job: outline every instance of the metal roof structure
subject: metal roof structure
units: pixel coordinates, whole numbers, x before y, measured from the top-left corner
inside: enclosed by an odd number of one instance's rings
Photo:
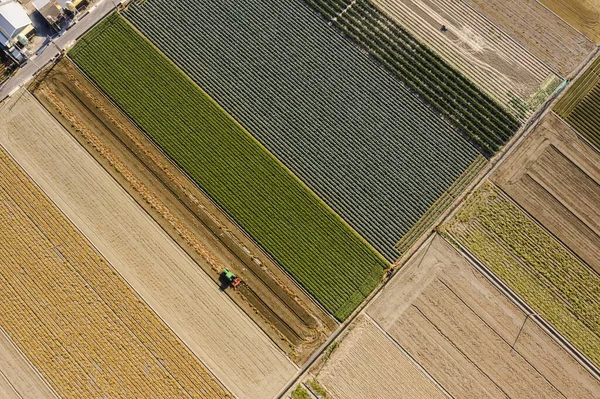
[[[32,22],[24,9],[18,2],[11,1],[6,3],[0,4],[0,32],[4,36],[9,36],[9,38],[13,38],[25,27],[33,23]]]

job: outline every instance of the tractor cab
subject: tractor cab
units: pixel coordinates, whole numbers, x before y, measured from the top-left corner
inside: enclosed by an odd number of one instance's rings
[[[222,271],[221,275],[225,281],[226,281],[234,288],[236,288],[241,282],[241,278],[237,276],[226,268]]]

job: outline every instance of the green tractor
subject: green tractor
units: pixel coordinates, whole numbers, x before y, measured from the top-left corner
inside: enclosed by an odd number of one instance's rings
[[[221,274],[226,281],[234,288],[236,288],[241,282],[241,278],[237,276],[226,268],[223,270]]]

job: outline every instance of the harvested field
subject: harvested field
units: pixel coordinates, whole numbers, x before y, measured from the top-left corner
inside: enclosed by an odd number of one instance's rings
[[[4,399],[59,399],[59,398],[48,383],[28,360],[24,356],[6,334],[5,330],[0,330],[0,397]]]
[[[383,331],[378,328],[368,316],[361,315],[338,342],[340,342],[318,374],[318,381],[337,399],[396,399],[400,398],[423,399],[445,398],[446,396],[429,377],[424,374],[386,335]]]
[[[233,394],[241,398],[271,398],[297,369],[258,327],[222,292],[206,274],[152,219],[30,94],[25,92],[16,94],[0,111],[0,141],[57,205],[93,243],[110,263],[148,304]]]
[[[220,398],[229,396],[212,375],[164,323],[86,240],[4,151],[0,150],[0,291],[0,325],[62,398],[103,398],[110,397],[135,398],[159,396],[166,398]]]
[[[498,169],[492,177],[492,181],[496,184],[524,209],[580,258],[600,273],[600,154],[581,138],[564,122],[551,112],[541,122],[527,137],[518,148]]]
[[[578,79],[556,105],[554,111],[566,121],[595,146],[600,151],[600,57],[598,57]]]
[[[239,228],[177,169],[115,106],[82,75],[68,59],[63,59],[60,63],[45,71],[33,87],[34,94],[62,124],[104,167],[204,270],[217,284],[221,285],[220,272],[226,267],[242,278],[243,284],[235,290],[229,289],[224,290],[273,340],[285,352],[298,364],[303,363],[337,326],[336,322],[303,291],[247,237]]]
[[[483,15],[503,31],[560,75],[565,77],[573,71],[596,47],[593,42],[588,39],[582,34],[536,0],[463,0],[467,5]]]
[[[516,115],[525,119],[557,88],[562,80],[540,61],[526,51],[511,38],[480,15],[461,0],[373,0],[374,4],[407,30],[420,41],[442,56],[443,59],[476,84],[485,92]],[[441,32],[442,25],[447,28],[447,32]]]
[[[542,317],[596,365],[600,365],[600,275],[574,255],[561,243],[537,224],[498,188],[489,182],[469,197],[452,220],[442,226],[443,233],[464,246],[502,280]]]
[[[285,269],[329,311],[340,320],[345,319],[380,281],[386,261],[343,221],[206,94],[118,15],[112,15],[91,32],[70,51],[76,63],[104,89],[167,154]]]
[[[600,382],[549,334],[491,282],[488,278],[472,265],[438,234],[403,267],[365,311],[382,328],[454,398],[530,398],[534,397],[553,398],[594,398],[600,396]]]
[[[600,43],[600,0],[538,0],[543,4],[563,19],[596,43]]]
[[[414,225],[444,191],[476,160],[478,153],[469,141],[415,97],[407,88],[329,26],[300,0],[287,0],[273,2],[237,0],[233,5],[213,0],[194,3],[192,9],[187,1],[148,0],[139,6],[132,5],[124,15],[248,131],[389,261],[393,262],[399,256],[394,246]],[[113,57],[113,63],[121,62],[121,58]]]

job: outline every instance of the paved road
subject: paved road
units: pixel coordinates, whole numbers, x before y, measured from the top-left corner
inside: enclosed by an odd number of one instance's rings
[[[61,36],[56,38],[37,55],[29,59],[27,63],[16,72],[0,89],[0,100],[11,95],[32,79],[35,73],[60,53],[60,51],[71,47],[77,38],[93,26],[100,20],[114,9],[120,2],[117,0],[101,0],[90,8],[89,12],[84,16],[68,30],[64,32]]]

